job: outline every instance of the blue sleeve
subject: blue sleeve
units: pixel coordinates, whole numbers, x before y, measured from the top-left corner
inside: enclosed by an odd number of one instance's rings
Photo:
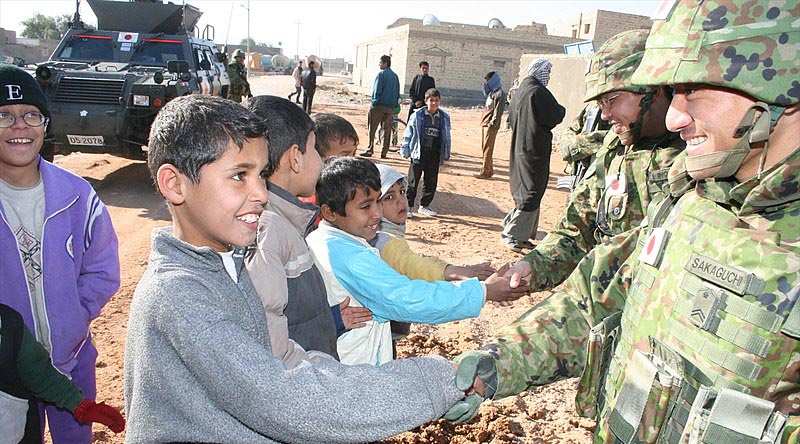
[[[441,161],[450,160],[451,150],[451,132],[450,134],[451,126],[451,121],[449,115],[445,113],[443,118],[444,123],[445,133],[443,139],[444,143],[442,147],[442,152]]]
[[[416,113],[412,113],[408,123],[404,132],[403,140],[401,146],[401,155],[404,159],[410,157],[412,149],[410,146],[414,138],[414,134],[416,131]]]
[[[336,329],[337,338],[343,334],[347,330],[343,322],[339,305],[335,305],[330,307]]]
[[[431,283],[421,280],[411,280],[397,272],[371,251],[352,242],[333,239],[329,245],[329,251],[332,258],[348,258],[344,260],[332,260],[331,265],[333,273],[344,288],[361,304],[372,311],[374,317],[379,321],[391,320],[431,324],[437,324],[479,316],[485,298],[483,286],[477,279],[455,282],[438,281]]]

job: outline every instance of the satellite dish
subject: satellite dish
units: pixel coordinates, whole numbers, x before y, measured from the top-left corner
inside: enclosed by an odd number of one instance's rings
[[[505,27],[503,23],[498,19],[496,18],[492,18],[487,26],[491,29],[505,29]]]
[[[426,14],[423,18],[423,26],[440,26],[440,22],[439,21],[434,15],[430,14]]]

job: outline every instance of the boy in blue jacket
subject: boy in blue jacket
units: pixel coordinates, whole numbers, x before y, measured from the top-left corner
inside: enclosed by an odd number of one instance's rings
[[[482,282],[475,278],[457,282],[412,280],[397,272],[381,259],[376,240],[383,212],[379,200],[381,185],[380,175],[376,166],[367,159],[341,157],[328,159],[317,183],[317,195],[323,220],[318,229],[306,238],[323,273],[330,305],[340,304],[346,297],[351,297],[351,302],[372,310],[373,318],[366,326],[348,331],[340,336],[337,343],[337,349],[342,363],[380,365],[392,360],[392,338],[389,320],[435,324],[478,316],[485,301],[512,301],[527,293],[527,287],[511,289],[509,279],[503,277],[506,265]]]
[[[412,217],[418,187],[422,179],[422,193],[418,212],[423,215],[432,217],[437,216],[437,212],[430,207],[436,192],[440,165],[450,158],[451,147],[450,126],[450,115],[440,108],[441,100],[441,93],[433,87],[425,92],[425,106],[417,110],[412,116],[405,131],[401,151],[402,157],[412,159],[409,167],[407,197],[409,206],[408,217]]]

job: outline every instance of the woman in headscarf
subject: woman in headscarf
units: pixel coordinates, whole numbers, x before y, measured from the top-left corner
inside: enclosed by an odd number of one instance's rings
[[[532,61],[526,69],[528,76],[522,80],[509,107],[509,120],[512,130],[512,141],[510,151],[510,187],[516,206],[504,218],[501,239],[506,246],[517,252],[534,248],[530,240],[537,233],[539,216],[539,207],[549,179],[549,166],[552,143],[552,129],[562,121],[565,115],[565,108],[561,106],[546,87],[549,81],[552,64],[546,59],[540,58]]]

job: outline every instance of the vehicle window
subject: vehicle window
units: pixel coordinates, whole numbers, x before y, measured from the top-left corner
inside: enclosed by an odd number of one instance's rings
[[[74,35],[64,46],[57,57],[88,61],[114,61],[114,51],[111,37],[107,36],[90,36]]]
[[[145,64],[166,65],[168,61],[181,60],[186,60],[182,52],[182,46],[180,42],[170,42],[156,41],[145,39],[140,45],[138,49],[131,57],[130,61]]]
[[[199,66],[201,61],[203,60],[203,53],[202,48],[198,47],[199,46],[194,46],[195,66]]]
[[[215,60],[212,53],[211,53],[210,49],[206,48],[204,48],[203,52],[205,59],[209,61],[210,66],[215,66]]]

